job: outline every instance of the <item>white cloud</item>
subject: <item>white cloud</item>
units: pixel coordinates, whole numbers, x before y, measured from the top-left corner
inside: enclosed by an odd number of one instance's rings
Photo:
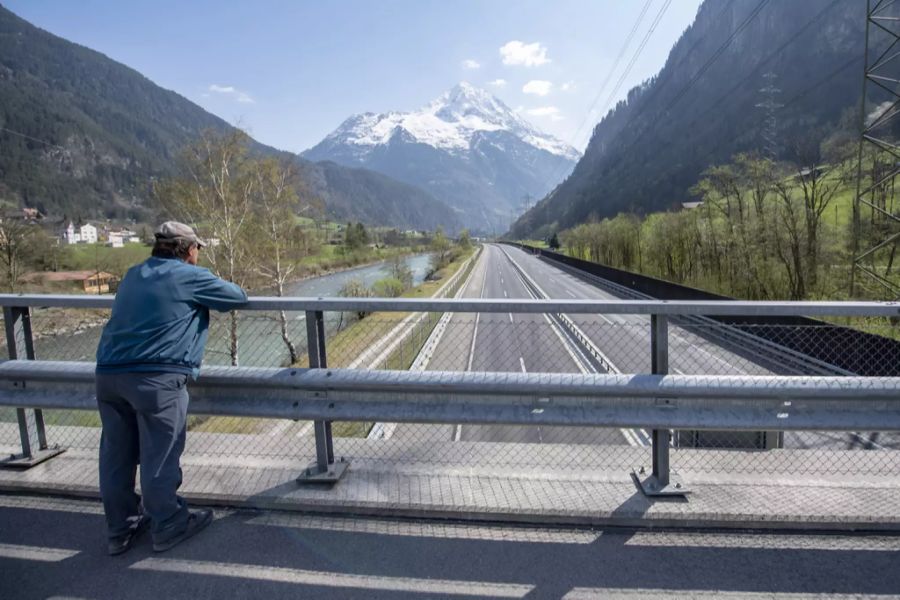
[[[495,79],[495,80],[488,82],[488,85],[499,88],[507,85],[507,81],[503,79]]]
[[[471,59],[465,59],[461,64],[464,69],[478,69],[481,67],[480,63],[475,60]]]
[[[528,67],[543,65],[552,62],[547,57],[547,47],[537,42],[526,44],[518,40],[514,40],[507,43],[499,49],[502,59],[503,64],[508,65],[522,65]]]
[[[523,85],[522,92],[526,94],[531,94],[543,97],[549,94],[553,85],[552,82],[543,80],[532,80]]]
[[[563,83],[561,87],[559,88],[564,92],[568,92],[577,90],[576,89],[576,85],[574,81],[570,81]]]
[[[564,119],[557,107],[553,106],[546,106],[525,110],[526,114],[537,117],[548,117],[553,121],[559,121]]]
[[[255,100],[248,94],[237,89],[233,86],[228,85],[224,86],[216,84],[211,84],[208,91],[233,97],[238,103],[255,103]]]

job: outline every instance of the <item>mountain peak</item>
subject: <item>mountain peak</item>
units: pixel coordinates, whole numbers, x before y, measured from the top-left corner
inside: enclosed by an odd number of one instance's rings
[[[325,139],[331,142],[351,145],[364,154],[374,147],[387,144],[394,135],[402,132],[414,141],[456,154],[468,152],[478,132],[505,131],[537,149],[571,160],[578,160],[580,153],[566,143],[536,129],[505,104],[490,93],[463,80],[420,110],[411,112],[363,113],[351,117]]]
[[[513,125],[520,129],[525,125],[507,106],[489,93],[466,82],[461,82],[443,94],[424,109],[429,112],[448,122],[459,122],[464,120],[468,117],[478,117],[486,123],[500,128],[509,129]]]
[[[465,81],[462,81],[443,94],[439,99],[444,101],[453,103],[471,101],[483,101],[493,99],[492,95],[486,91],[471,84]]]
[[[487,91],[463,80],[418,110],[407,112],[366,113],[353,116],[303,156],[315,160],[331,160],[340,164],[368,167],[429,191],[452,207],[466,226],[477,232],[485,233],[505,229],[525,198],[543,197],[570,170],[580,156],[574,148],[530,125],[515,111]]]

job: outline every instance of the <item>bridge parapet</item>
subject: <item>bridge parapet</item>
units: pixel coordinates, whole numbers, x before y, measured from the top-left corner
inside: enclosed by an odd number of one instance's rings
[[[895,317],[899,308],[893,303],[792,303],[448,299],[444,300],[253,298],[239,320],[240,360],[263,366],[208,366],[191,388],[191,434],[221,456],[292,458],[301,482],[336,482],[353,461],[406,460],[477,469],[466,457],[521,470],[550,461],[559,468],[631,464],[634,477],[647,495],[687,493],[691,485],[673,472],[764,473],[768,471],[862,476],[894,475],[900,462],[900,377],[862,377],[740,330],[685,319],[752,314]],[[17,433],[22,452],[6,464],[21,468],[46,460],[66,447],[91,449],[99,439],[90,361],[99,327],[73,327],[72,311],[94,311],[98,323],[113,299],[77,296],[2,296],[10,360],[0,365],[0,400],[8,426],[0,424],[0,444],[9,446]],[[306,357],[285,368],[276,312],[283,309]],[[225,321],[214,324],[212,352],[223,363],[226,332]],[[486,352],[476,353],[477,338],[492,340]],[[37,360],[42,357],[80,360]]]

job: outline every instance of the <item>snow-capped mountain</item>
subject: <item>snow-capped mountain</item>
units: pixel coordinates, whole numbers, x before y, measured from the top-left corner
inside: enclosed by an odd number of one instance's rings
[[[524,203],[541,198],[570,172],[581,155],[574,148],[534,127],[494,96],[467,83],[461,83],[420,110],[413,112],[366,113],[350,117],[320,143],[302,155],[311,160],[331,160],[340,164],[370,168],[409,183],[423,187],[458,211],[463,222],[476,232],[502,231],[523,208]]]

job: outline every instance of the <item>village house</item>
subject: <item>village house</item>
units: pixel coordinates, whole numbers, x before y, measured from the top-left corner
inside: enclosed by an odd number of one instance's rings
[[[93,294],[103,294],[115,291],[118,279],[115,275],[107,272],[90,270],[72,271],[42,272],[31,273],[22,278],[23,283],[41,284],[45,286],[49,285],[60,288],[61,291],[69,291],[68,288],[76,287],[86,293]]]
[[[110,230],[107,234],[107,245],[116,248],[121,248],[127,243],[140,243],[141,241],[140,235],[133,231],[124,228],[119,230]]]
[[[67,228],[62,235],[62,239],[66,244],[89,243],[96,243],[98,240],[98,232],[96,227],[88,223],[78,228],[70,221]]]

